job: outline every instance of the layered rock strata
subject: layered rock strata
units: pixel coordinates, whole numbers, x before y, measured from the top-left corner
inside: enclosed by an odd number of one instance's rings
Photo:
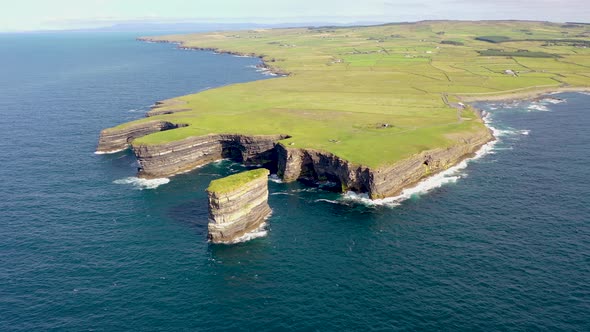
[[[156,102],[147,113],[145,116],[150,117],[158,115],[171,114],[189,111],[193,109],[189,108],[183,108],[181,107],[187,103],[177,99],[168,99],[170,100],[158,101]]]
[[[202,136],[190,137],[177,141],[156,145],[148,145],[133,143],[134,139],[155,132],[177,128],[184,125],[155,120],[120,128],[105,129],[101,132],[97,153],[107,153],[122,150],[131,145],[139,163],[138,176],[145,178],[154,178],[165,177],[184,172],[220,159],[226,158],[248,165],[260,165],[276,173],[286,182],[301,180],[321,181],[326,180],[340,183],[343,192],[348,190],[368,194],[372,199],[376,199],[398,195],[402,190],[411,186],[423,179],[446,169],[473,155],[481,146],[494,139],[490,131],[479,131],[456,139],[457,143],[449,147],[430,150],[385,167],[373,168],[354,164],[329,152],[296,148],[278,142],[291,136],[285,135],[265,135],[253,136],[233,134],[214,134]]]
[[[343,192],[348,190],[369,194],[370,198],[376,199],[399,195],[402,190],[415,184],[425,178],[448,168],[471,156],[486,143],[494,139],[492,132],[486,131],[463,137],[460,143],[447,148],[442,148],[425,151],[419,154],[398,162],[390,166],[373,169],[363,166],[355,165],[330,153],[320,151],[287,147],[282,144],[277,144],[277,172],[284,182],[290,182],[300,179],[336,181],[341,184]]]
[[[231,187],[226,190],[213,190],[214,182],[219,181],[226,181],[228,178],[221,179],[213,181],[208,190],[209,213],[208,234],[209,241],[213,243],[232,243],[244,235],[261,227],[271,212],[268,202],[268,179],[269,171],[265,169],[258,169],[256,170],[233,175],[229,177],[242,177],[240,176],[252,177],[252,175],[247,173],[255,172],[252,179],[236,186]],[[235,181],[232,178],[229,182]]]
[[[248,165],[259,165],[267,167],[273,170],[276,158],[276,151],[275,146],[277,141],[290,137],[286,135],[251,136],[226,134],[228,135],[213,134],[204,136],[192,137],[181,140],[158,145],[150,145],[132,144],[133,151],[137,157],[139,165],[139,171],[138,176],[145,178],[155,178],[164,177],[187,171],[214,161],[226,158]]]
[[[101,131],[97,149],[97,153],[111,153],[123,150],[129,147],[129,146],[134,139],[153,133],[177,128],[185,125],[179,124],[174,124],[170,122],[155,120],[127,126],[121,129],[113,128],[106,129]]]

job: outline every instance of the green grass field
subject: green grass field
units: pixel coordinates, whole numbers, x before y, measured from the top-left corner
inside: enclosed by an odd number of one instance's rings
[[[240,188],[247,183],[262,177],[266,178],[269,174],[268,169],[260,168],[235,174],[219,179],[211,181],[210,185],[207,189],[208,192],[219,194],[227,193]]]
[[[153,134],[137,139],[133,144],[159,144],[198,135],[214,133],[259,134],[287,134],[293,137],[284,141],[288,146],[315,149],[331,152],[354,163],[374,167],[390,164],[426,150],[459,144],[462,135],[487,129],[470,108],[461,111],[447,105],[445,101],[459,101],[461,95],[477,94],[492,95],[528,88],[589,87],[590,81],[590,25],[558,24],[539,22],[476,22],[434,21],[408,24],[397,24],[363,27],[335,27],[253,30],[153,37],[152,40],[180,42],[186,47],[207,48],[262,56],[267,65],[278,71],[288,72],[290,76],[222,87],[176,98],[186,104],[171,106],[192,111],[154,117],[190,126]],[[517,76],[504,74],[507,69],[517,72]]]

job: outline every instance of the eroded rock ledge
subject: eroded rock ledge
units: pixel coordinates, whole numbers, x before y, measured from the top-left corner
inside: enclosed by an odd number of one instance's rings
[[[265,169],[257,169],[232,175],[228,177],[212,181],[207,191],[208,195],[209,209],[208,238],[212,243],[233,243],[244,235],[261,227],[271,212],[268,202],[268,179],[269,171]]]
[[[156,120],[127,126],[121,129],[113,128],[105,129],[101,131],[96,153],[114,153],[128,148],[134,139],[153,133],[178,128],[186,125],[180,124],[176,124],[166,121],[160,121]]]
[[[187,171],[214,161],[226,158],[249,165],[261,165],[275,172],[276,158],[276,151],[275,147],[278,141],[290,137],[286,135],[252,136],[230,134],[224,135],[213,134],[205,136],[191,137],[181,140],[159,145],[150,145],[132,144],[132,148],[138,160],[139,166],[139,176],[145,178],[154,178],[165,177]]]
[[[217,160],[225,158],[248,165],[258,165],[277,173],[285,182],[300,180],[322,181],[327,180],[339,183],[344,191],[350,190],[361,193],[368,193],[373,200],[397,195],[404,189],[410,187],[423,179],[446,169],[473,155],[481,146],[494,139],[490,131],[481,131],[465,135],[457,139],[457,143],[449,147],[429,150],[386,167],[374,168],[354,164],[328,152],[284,146],[280,141],[290,137],[286,134],[280,135],[252,136],[233,134],[216,134],[194,137],[158,145],[145,145],[132,143],[134,138],[154,132],[179,127],[177,125],[161,121],[154,121],[131,126],[119,131],[112,129],[102,131],[99,146],[99,151],[121,150],[130,144],[140,164],[138,176],[145,178],[153,178],[166,177],[193,169]]]

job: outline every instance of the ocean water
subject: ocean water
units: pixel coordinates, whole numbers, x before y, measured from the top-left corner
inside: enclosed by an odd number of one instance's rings
[[[251,68],[259,60],[175,49],[172,45],[139,43],[129,34],[95,34],[0,35],[0,275],[0,331],[65,331],[192,330],[197,331],[276,330],[446,330],[450,331],[507,330],[590,330],[590,134],[590,95],[561,93],[562,102],[550,100],[504,104],[478,104],[491,113],[488,119],[500,135],[491,152],[451,175],[446,184],[395,204],[367,205],[353,195],[342,195],[303,185],[270,182],[272,212],[266,236],[231,246],[209,246],[206,241],[207,206],[204,190],[211,180],[244,168],[225,160],[160,182],[144,183],[134,177],[135,161],[128,151],[106,156],[93,154],[100,129],[140,117],[154,101],[226,84],[267,78]]]

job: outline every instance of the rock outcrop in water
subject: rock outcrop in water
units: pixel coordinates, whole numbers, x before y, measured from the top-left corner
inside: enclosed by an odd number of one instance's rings
[[[268,179],[269,171],[265,169],[257,169],[232,175],[228,177],[212,181],[207,191],[208,195],[209,209],[208,238],[212,243],[233,243],[248,233],[260,228],[272,211],[268,204]]]

